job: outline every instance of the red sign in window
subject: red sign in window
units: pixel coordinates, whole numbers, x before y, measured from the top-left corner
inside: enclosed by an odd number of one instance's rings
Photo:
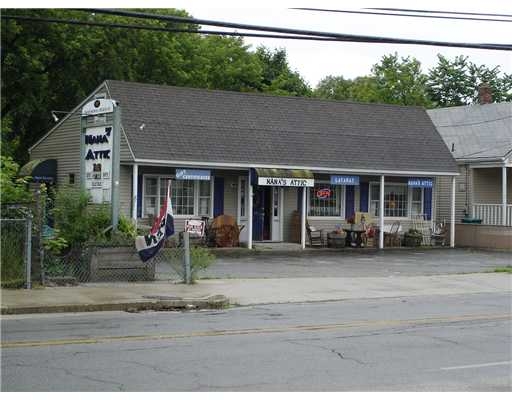
[[[316,193],[316,197],[320,199],[329,199],[327,198],[331,197],[331,189],[327,188],[323,188],[325,189],[318,189]]]

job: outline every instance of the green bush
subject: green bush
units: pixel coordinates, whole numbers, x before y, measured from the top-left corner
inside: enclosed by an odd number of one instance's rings
[[[198,279],[199,272],[209,267],[215,260],[215,256],[208,248],[195,246],[190,248],[191,277],[191,281],[194,282]],[[167,247],[161,250],[166,260],[170,265],[180,276],[184,282],[186,278],[184,267],[184,249],[180,247]]]
[[[24,230],[17,225],[2,225],[1,244],[1,279],[2,287],[22,287],[25,280],[25,263],[24,256],[25,252],[24,245],[25,245]]]
[[[61,238],[67,242],[70,248],[86,244],[105,245],[133,245],[136,234],[136,229],[132,221],[123,215],[119,217],[118,231],[114,233],[111,227],[111,213],[110,205],[103,205],[91,204],[89,194],[85,191],[77,189],[73,187],[63,187],[57,192],[55,200],[55,207],[52,212],[58,232],[54,241]]]
[[[215,256],[208,248],[202,247],[197,247],[195,246],[190,249],[191,265],[191,278],[192,282],[196,281],[199,272],[209,267],[215,260]]]
[[[28,178],[22,178],[18,177],[19,166],[11,157],[1,156],[0,159],[0,186],[2,189],[2,203],[24,203],[33,201],[32,194],[27,188]]]

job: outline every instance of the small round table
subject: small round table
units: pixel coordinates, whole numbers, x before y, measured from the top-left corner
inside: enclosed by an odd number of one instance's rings
[[[347,246],[358,247],[363,247],[363,240],[362,235],[367,231],[363,229],[342,229],[347,233],[346,240],[346,244]]]

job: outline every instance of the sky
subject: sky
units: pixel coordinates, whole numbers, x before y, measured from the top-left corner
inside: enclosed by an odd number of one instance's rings
[[[512,43],[512,22],[494,22],[468,21],[347,14],[291,10],[292,7],[303,7],[360,10],[366,7],[387,7],[466,12],[512,14],[512,1],[504,0],[415,0],[361,0],[357,1],[337,0],[260,0],[256,1],[212,0],[123,1],[110,0],[107,5],[104,1],[90,0],[86,2],[68,1],[42,1],[36,2],[7,0],[2,7],[63,7],[154,8],[175,8],[184,9],[197,18],[278,27],[282,27],[350,34],[457,42],[496,43]],[[458,55],[468,56],[472,62],[492,67],[499,65],[502,72],[512,73],[512,51],[483,50],[426,46],[307,41],[275,39],[245,38],[245,42],[255,50],[260,44],[272,49],[285,47],[291,68],[297,71],[314,88],[322,78],[331,75],[352,78],[369,74],[373,65],[379,62],[384,55],[395,53],[402,57],[415,57],[421,62],[424,73],[436,65],[439,52],[450,59]]]

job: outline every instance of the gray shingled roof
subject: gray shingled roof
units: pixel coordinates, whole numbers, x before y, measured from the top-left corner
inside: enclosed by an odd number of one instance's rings
[[[500,103],[454,107],[439,109],[429,110],[428,113],[450,150],[453,144],[454,150],[453,154],[456,159],[467,159],[477,161],[493,160],[504,157],[512,153],[512,102]]]
[[[456,173],[457,169],[453,158],[423,108],[335,101],[187,88],[108,80],[107,84],[111,97],[120,102],[122,109],[122,124],[136,159],[169,160],[290,166],[405,171]],[[144,130],[138,129],[144,123]]]

